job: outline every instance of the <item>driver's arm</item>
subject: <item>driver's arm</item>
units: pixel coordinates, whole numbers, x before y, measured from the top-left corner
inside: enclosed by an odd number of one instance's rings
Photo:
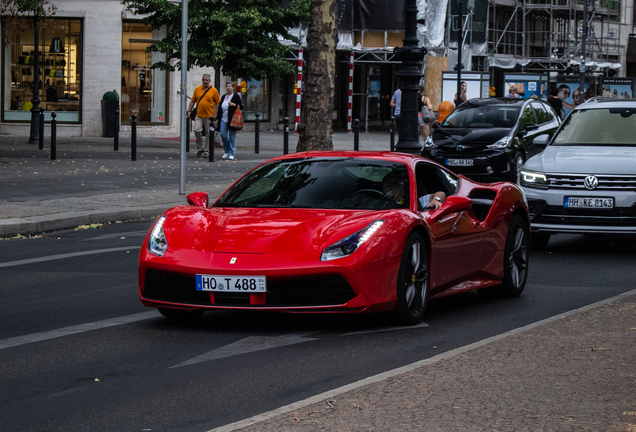
[[[425,207],[425,211],[427,209],[432,209],[436,210],[440,208],[446,198],[446,194],[441,191],[439,191],[432,194],[431,194],[428,205]]]

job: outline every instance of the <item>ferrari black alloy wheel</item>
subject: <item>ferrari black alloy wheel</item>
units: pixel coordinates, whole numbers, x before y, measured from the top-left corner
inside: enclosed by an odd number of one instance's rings
[[[527,225],[519,215],[515,215],[512,219],[509,227],[504,254],[504,277],[500,292],[507,297],[517,297],[523,292],[527,279],[528,270],[529,248],[529,229]]]
[[[204,312],[203,310],[189,310],[179,309],[161,308],[157,308],[160,313],[164,316],[170,319],[174,320],[183,321],[187,321],[194,320],[200,317]]]
[[[427,246],[422,237],[416,233],[412,233],[407,240],[403,254],[398,277],[397,288],[397,303],[394,312],[396,320],[400,325],[413,325],[418,323],[422,320],[428,299],[429,281],[429,264]]]

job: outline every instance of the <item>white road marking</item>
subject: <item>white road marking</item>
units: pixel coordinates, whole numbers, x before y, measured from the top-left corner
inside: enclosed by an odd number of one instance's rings
[[[133,246],[126,246],[114,248],[76,252],[62,254],[52,255],[36,258],[27,259],[8,262],[0,263],[0,268],[3,268],[43,262],[55,260],[71,258],[81,256],[114,252],[129,250],[137,250],[141,247],[138,244]]]
[[[271,337],[261,337],[251,336],[196,357],[171,367],[171,369],[203,362],[213,360],[244,354],[274,348],[317,340],[317,338],[307,338],[306,336],[316,332],[295,332],[289,334]]]
[[[142,231],[124,232],[105,234],[95,237],[84,239],[80,241],[85,241],[100,240],[121,237],[136,237],[145,236],[148,232],[148,230],[144,230]]]
[[[246,419],[212,429],[207,432],[230,432],[265,421],[284,414],[327,400],[333,399],[344,393],[426,366],[451,358],[468,351],[491,343],[512,335],[521,333],[552,322],[615,302],[636,295],[636,289],[604,300],[521,327],[471,344],[448,351],[427,359],[421,360],[408,365],[375,375],[347,385],[314,396]]]
[[[95,330],[121,325],[130,323],[159,317],[158,311],[152,311],[144,312],[110,319],[88,323],[47,331],[1,340],[0,341],[0,350],[27,344],[85,332]]]
[[[428,323],[422,322],[416,325],[410,326],[390,326],[367,330],[356,331],[343,334],[340,336],[345,336],[365,334],[384,332],[388,331],[403,330],[409,330],[422,328],[429,327]]]

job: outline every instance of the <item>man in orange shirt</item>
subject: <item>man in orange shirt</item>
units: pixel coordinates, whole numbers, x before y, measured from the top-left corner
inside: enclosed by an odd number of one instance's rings
[[[196,117],[193,129],[195,133],[197,150],[197,157],[207,157],[208,155],[203,144],[202,133],[204,129],[206,132],[206,145],[210,136],[209,132],[210,124],[210,117],[215,115],[216,107],[220,102],[220,97],[218,91],[213,87],[211,87],[211,78],[209,74],[202,75],[202,85],[195,88],[187,113],[189,119],[190,113],[196,103],[197,104]]]

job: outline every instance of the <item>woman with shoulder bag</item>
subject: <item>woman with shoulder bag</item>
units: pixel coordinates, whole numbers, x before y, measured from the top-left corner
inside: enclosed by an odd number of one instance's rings
[[[421,98],[422,106],[421,110],[423,123],[420,127],[422,136],[425,142],[428,137],[430,133],[430,124],[434,123],[436,119],[433,111],[432,110],[432,105],[429,98],[425,94]]]
[[[236,142],[236,134],[238,129],[231,126],[232,119],[237,108],[242,110],[243,104],[240,96],[234,92],[234,83],[229,80],[226,84],[226,89],[227,93],[222,97],[218,115],[219,133],[223,143],[224,152],[222,159],[235,160]]]

